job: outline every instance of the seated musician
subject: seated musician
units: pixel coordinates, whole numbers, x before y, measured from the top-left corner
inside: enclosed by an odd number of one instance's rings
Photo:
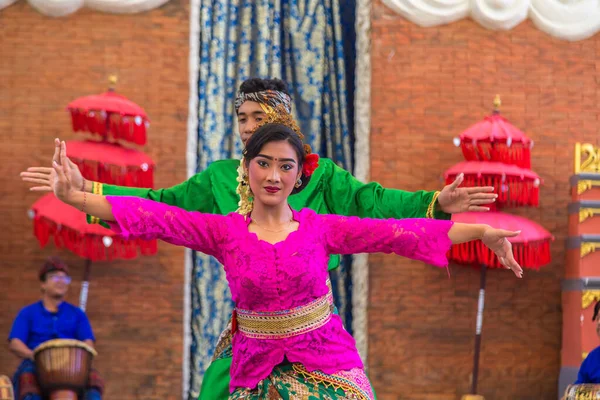
[[[51,258],[42,267],[39,272],[42,296],[41,300],[21,309],[14,322],[9,337],[9,348],[15,355],[23,360],[19,366],[13,378],[13,383],[16,400],[41,400],[43,396],[37,381],[33,350],[42,343],[54,339],[74,339],[84,342],[92,348],[95,340],[90,323],[85,313],[77,307],[64,301],[71,279],[66,265],[57,258]],[[103,388],[103,383],[96,371],[92,370],[85,395],[84,400],[95,400],[100,399]]]
[[[600,347],[597,347],[590,352],[581,365],[578,373],[578,377],[575,384],[600,384]],[[600,318],[598,318],[600,309],[600,302],[597,302],[595,306],[592,320],[596,322],[596,332],[600,338]]]

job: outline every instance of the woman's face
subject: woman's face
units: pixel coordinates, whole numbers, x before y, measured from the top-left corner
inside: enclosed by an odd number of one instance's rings
[[[273,206],[285,202],[291,193],[297,181],[301,175],[301,171],[299,168],[298,157],[293,147],[286,141],[273,141],[264,145],[258,155],[249,162],[248,169],[248,176],[250,187],[254,196],[254,202],[258,201],[268,206]]]

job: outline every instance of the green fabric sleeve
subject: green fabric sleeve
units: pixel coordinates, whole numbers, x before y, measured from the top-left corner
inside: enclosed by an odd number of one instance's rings
[[[356,179],[347,171],[339,167],[331,160],[323,159],[327,164],[324,179],[324,193],[325,201],[332,214],[376,218],[392,218],[396,219],[411,218],[425,218],[428,207],[432,200],[435,192],[420,191],[412,192],[385,188],[376,182],[372,182],[365,184]],[[451,215],[440,210],[436,203],[434,214],[435,219],[450,219]]]
[[[195,175],[186,181],[175,186],[168,188],[155,190],[146,188],[141,188],[118,186],[106,184],[102,184],[102,195],[119,196],[131,196],[144,198],[179,207],[189,211],[212,212],[215,201],[212,190],[212,175],[210,166],[204,171]],[[89,215],[87,217],[88,223],[92,221]],[[108,227],[103,221],[101,225]]]

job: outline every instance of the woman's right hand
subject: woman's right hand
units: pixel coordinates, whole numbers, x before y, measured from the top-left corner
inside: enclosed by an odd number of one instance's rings
[[[59,163],[56,159],[53,159],[53,168],[56,175],[50,184],[54,193],[57,198],[66,203],[69,204],[74,194],[77,190],[74,186],[70,178],[71,176],[71,168],[68,160],[66,156],[66,145],[63,140],[60,144],[59,158],[58,156]]]
[[[49,192],[53,191],[54,183],[56,177],[56,173],[53,167],[29,167],[26,172],[21,172],[20,176],[23,181],[33,183],[37,185],[30,188],[30,191],[34,191]],[[67,161],[69,166],[69,173],[68,177],[72,185],[76,188],[83,188],[84,183],[84,179],[77,165],[74,163],[67,157]],[[60,166],[61,162],[60,158],[61,146],[61,142],[59,139],[55,139],[55,149],[53,158]],[[65,146],[65,156],[66,154],[66,144]]]
[[[515,259],[512,249],[512,245],[507,238],[512,237],[517,237],[522,231],[510,231],[502,229],[496,229],[488,226],[485,230],[481,240],[487,247],[495,253],[498,258],[501,265],[510,270],[519,278],[523,278],[523,270],[522,268]]]

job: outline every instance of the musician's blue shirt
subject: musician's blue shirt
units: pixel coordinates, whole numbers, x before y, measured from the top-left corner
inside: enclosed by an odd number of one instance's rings
[[[600,383],[600,347],[598,347],[591,352],[590,352],[586,358],[583,362],[580,367],[576,384],[588,383],[592,383],[596,384]]]
[[[80,341],[91,340],[95,340],[90,323],[86,315],[82,310],[71,304],[63,302],[58,306],[58,311],[54,313],[49,312],[43,305],[42,300],[23,308],[17,316],[14,322],[8,340],[19,339],[28,346],[32,350],[40,344],[46,341],[54,339],[75,339]]]

